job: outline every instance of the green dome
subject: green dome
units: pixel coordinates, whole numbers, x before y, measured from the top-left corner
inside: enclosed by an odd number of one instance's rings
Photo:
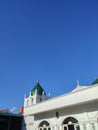
[[[97,84],[98,84],[98,78],[96,78],[96,79],[92,84],[92,85]]]
[[[38,95],[42,95],[43,91],[45,92],[39,83],[38,79],[37,82],[35,86],[31,91],[31,93],[32,97],[35,93],[36,91]]]

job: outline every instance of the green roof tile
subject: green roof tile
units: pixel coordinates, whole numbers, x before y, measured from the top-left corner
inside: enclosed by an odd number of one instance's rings
[[[96,78],[96,79],[92,84],[92,85],[97,84],[98,84],[98,78]]]
[[[12,116],[23,117],[21,116],[23,115],[19,114],[8,113],[4,112],[6,113],[1,113],[0,111],[0,115],[7,116]]]
[[[37,94],[39,95],[42,95],[43,90],[45,92],[39,83],[39,82],[38,80],[35,86],[31,91],[31,95],[34,95],[37,90]]]

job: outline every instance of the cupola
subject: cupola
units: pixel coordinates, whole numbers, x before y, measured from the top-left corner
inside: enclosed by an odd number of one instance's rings
[[[38,79],[35,86],[31,91],[31,95],[33,96],[36,92],[38,95],[42,95],[44,93],[45,95],[45,92],[43,88],[41,86],[39,82],[39,81]]]
[[[28,107],[41,102],[49,99],[50,97],[51,96],[46,96],[46,94],[44,90],[41,86],[39,82],[39,80],[37,80],[36,84],[32,90],[31,89],[29,97],[26,97],[25,95],[24,102],[24,107]]]

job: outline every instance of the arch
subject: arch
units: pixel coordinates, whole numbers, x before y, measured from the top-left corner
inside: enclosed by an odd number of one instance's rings
[[[51,125],[46,121],[42,121],[39,125],[39,127],[47,126]]]
[[[41,122],[38,127],[38,130],[51,130],[49,122],[48,122],[45,120]]]
[[[76,123],[78,123],[78,120],[76,118],[72,117],[67,117],[63,122],[63,124]]]
[[[79,127],[78,120],[76,118],[72,117],[66,117],[68,118],[64,119],[63,124],[62,122],[63,130],[80,130],[80,125]]]

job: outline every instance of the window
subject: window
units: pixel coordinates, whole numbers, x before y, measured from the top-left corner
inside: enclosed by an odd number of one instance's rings
[[[44,122],[41,122],[39,126],[39,130],[51,130],[50,125],[47,121],[42,121]]]
[[[96,130],[95,125],[94,123],[91,123],[91,126],[92,130]]]
[[[29,100],[27,100],[27,106],[29,106]]]
[[[67,117],[63,122],[63,124],[62,124],[64,128],[64,130],[68,130],[66,129],[71,130],[80,130],[80,125],[79,127],[78,120],[76,118],[72,117]],[[85,128],[84,130],[86,130]],[[69,127],[66,127],[67,126]]]
[[[31,101],[33,105],[33,97],[31,100]]]
[[[83,130],[87,130],[86,124],[83,124]]]
[[[42,98],[40,98],[40,103],[42,100]]]

